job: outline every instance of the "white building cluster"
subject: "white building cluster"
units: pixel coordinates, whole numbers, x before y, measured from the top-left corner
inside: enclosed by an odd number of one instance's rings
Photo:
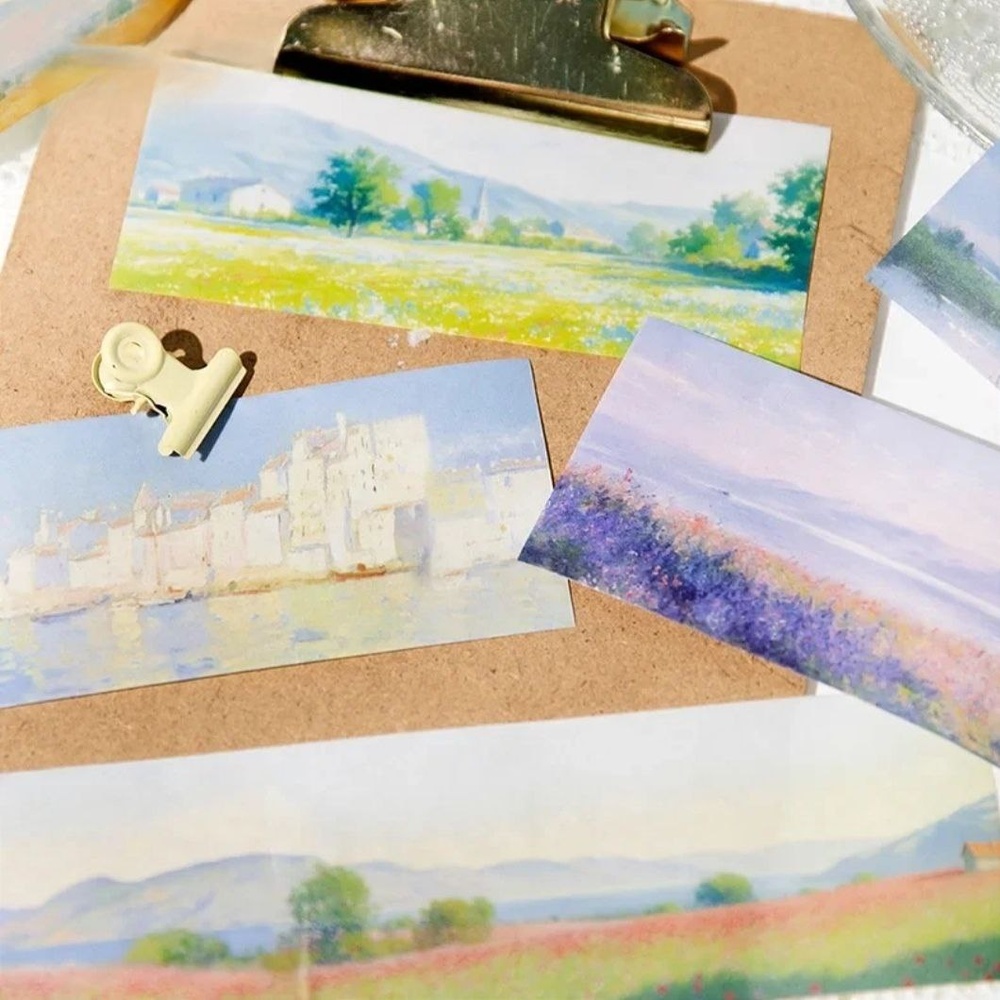
[[[109,518],[96,511],[62,521],[50,512],[41,512],[33,544],[11,553],[0,590],[0,614],[56,614],[108,600],[153,604],[194,596],[250,591],[306,581],[352,578],[413,570],[438,575],[465,571],[479,564],[514,559],[550,489],[548,466],[540,459],[435,471],[424,417],[417,414],[370,423],[350,423],[339,413],[334,426],[296,433],[290,449],[263,464],[255,482],[220,493],[188,493],[159,498],[147,484],[140,489],[127,516]]]

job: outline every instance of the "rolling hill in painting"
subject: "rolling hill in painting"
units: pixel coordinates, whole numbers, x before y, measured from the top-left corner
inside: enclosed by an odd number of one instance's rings
[[[462,189],[461,211],[472,216],[484,179],[451,169],[410,150],[367,133],[314,119],[307,114],[262,106],[244,105],[236,115],[229,107],[204,100],[179,108],[169,106],[153,109],[136,172],[131,197],[141,199],[149,186],[162,182],[182,183],[199,177],[218,176],[265,182],[290,199],[301,210],[308,209],[315,180],[332,154],[365,146],[391,158],[401,168],[399,187],[407,191],[416,181],[441,179]],[[488,195],[491,215],[520,220],[539,217],[570,227],[587,228],[620,243],[631,228],[639,222],[651,222],[663,229],[673,230],[710,216],[708,209],[675,208],[631,203],[594,205],[549,200],[510,184],[489,180]]]
[[[737,871],[751,879],[757,898],[764,900],[793,896],[807,889],[834,888],[859,875],[885,877],[959,867],[964,841],[997,839],[1000,829],[995,801],[987,797],[901,839],[887,843],[862,840],[786,844],[751,853],[711,853],[650,860],[609,857],[581,858],[568,861],[524,860],[476,868],[449,867],[419,870],[379,860],[351,866],[368,882],[381,918],[415,914],[433,898],[485,896],[495,903],[498,919],[506,923],[625,916],[668,902],[690,907],[698,882],[720,871]],[[132,941],[148,933],[179,927],[222,936],[238,954],[273,948],[279,935],[290,927],[287,902],[291,889],[312,873],[317,857],[257,854],[197,864],[132,883],[97,877],[69,887],[35,909],[0,911],[0,966],[110,963],[120,961]]]

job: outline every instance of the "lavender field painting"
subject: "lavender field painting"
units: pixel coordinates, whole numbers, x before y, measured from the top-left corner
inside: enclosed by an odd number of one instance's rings
[[[521,558],[857,695],[1000,764],[1000,541],[995,510],[1000,493],[1000,452],[939,427],[787,370],[665,322],[648,320],[619,369],[521,554]]]

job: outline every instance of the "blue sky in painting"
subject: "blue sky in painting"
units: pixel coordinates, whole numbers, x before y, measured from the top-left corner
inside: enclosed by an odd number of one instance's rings
[[[494,115],[346,87],[205,64],[177,62],[163,68],[153,104],[146,141],[155,136],[165,112],[203,102],[229,109],[233,119],[274,109],[305,114],[320,121],[364,132],[386,143],[405,148],[451,170],[512,185],[543,198],[601,204],[632,202],[654,205],[707,209],[716,197],[749,189],[765,195],[775,176],[808,160],[826,163],[831,131],[821,126],[744,115],[726,116],[709,153],[699,153],[551,125]],[[281,135],[253,134],[254,151],[277,164],[288,156]],[[566,169],[569,164],[585,165],[585,169]]]
[[[207,460],[162,459],[155,447],[166,425],[162,418],[125,415],[13,428],[0,432],[0,560],[4,561],[13,549],[30,542],[42,508],[70,517],[94,508],[128,508],[142,484],[147,482],[157,494],[224,489],[255,481],[261,464],[289,447],[296,431],[333,425],[339,411],[351,421],[369,421],[416,413],[426,417],[435,464],[442,468],[508,457],[543,457],[545,450],[529,362],[512,359],[420,370],[238,399]]]
[[[970,564],[1000,570],[1000,534],[996,530],[996,505],[1000,490],[1000,451],[873,400],[867,400],[664,321],[647,321],[599,407],[598,414],[625,423],[635,436],[635,451],[677,446],[712,464],[750,478],[789,484],[820,500],[830,499],[883,522],[905,526],[948,544]],[[583,443],[594,444],[599,431],[587,431]]]

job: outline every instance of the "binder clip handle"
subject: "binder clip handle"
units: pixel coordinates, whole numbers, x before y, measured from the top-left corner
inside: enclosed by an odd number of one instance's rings
[[[167,352],[153,329],[136,322],[125,322],[112,327],[105,335],[92,367],[92,376],[95,386],[102,395],[117,401],[132,403],[132,413],[155,410],[166,418],[168,426],[157,448],[162,455],[179,454],[189,459],[207,435],[246,374],[246,370],[236,352],[229,348],[222,348],[203,369],[190,370]]]

